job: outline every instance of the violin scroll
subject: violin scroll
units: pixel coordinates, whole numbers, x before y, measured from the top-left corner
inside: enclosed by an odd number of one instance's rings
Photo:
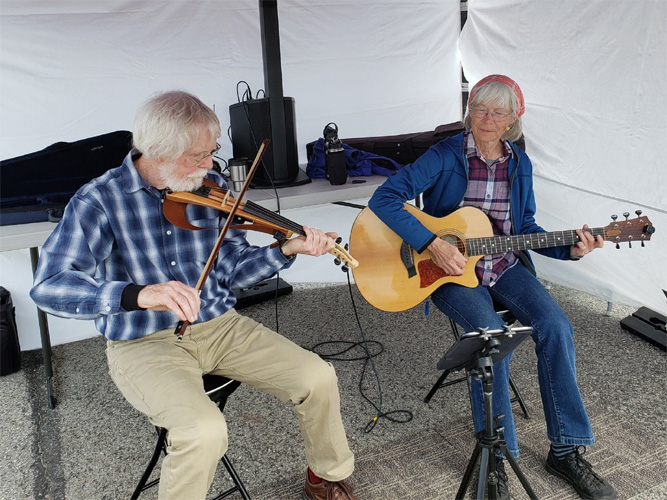
[[[341,238],[338,238],[334,247],[329,253],[335,256],[334,264],[338,265],[343,264],[342,270],[346,273],[349,267],[354,268],[358,267],[359,263],[348,251],[348,246],[346,243],[345,247],[341,246],[340,243]]]

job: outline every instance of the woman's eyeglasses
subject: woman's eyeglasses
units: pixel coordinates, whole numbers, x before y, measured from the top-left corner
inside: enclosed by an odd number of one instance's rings
[[[482,107],[473,107],[470,112],[472,116],[478,119],[484,119],[489,113],[495,122],[501,122],[506,120],[513,114],[503,111],[491,111],[486,108]]]

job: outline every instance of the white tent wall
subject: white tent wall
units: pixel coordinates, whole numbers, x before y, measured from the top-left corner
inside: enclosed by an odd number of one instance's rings
[[[630,212],[632,219],[637,208],[648,216],[657,230],[644,249],[636,242],[630,250],[626,242],[617,251],[611,243],[577,263],[557,261],[539,256],[535,257],[539,276],[550,281],[585,291],[612,302],[646,306],[667,314],[667,301],[662,291],[667,288],[667,269],[664,246],[667,223],[667,171],[662,153],[667,147],[667,3],[661,0],[629,2],[600,0],[519,2],[508,0],[470,0],[468,19],[460,38],[461,59],[466,76],[472,85],[488,73],[503,73],[515,79],[522,88],[526,102],[526,112],[523,119],[527,151],[533,162],[537,205],[536,221],[548,230],[574,229],[587,222],[592,227],[605,226],[611,222],[610,215]]]
[[[305,161],[305,144],[319,137],[326,122],[335,121],[344,137],[393,134],[422,131],[459,119],[459,48],[465,71],[471,83],[492,72],[508,74],[519,82],[526,97],[527,110],[524,122],[528,151],[534,163],[539,223],[550,230],[607,225],[610,214],[643,209],[658,230],[646,248],[614,250],[611,245],[576,264],[536,258],[540,276],[611,300],[667,312],[661,289],[667,289],[667,275],[661,248],[667,226],[665,169],[656,155],[667,147],[665,85],[667,78],[666,5],[664,1],[610,2],[470,0],[468,22],[459,42],[459,1],[279,1],[284,94],[295,98],[300,160]],[[73,141],[115,130],[130,129],[137,106],[155,91],[176,88],[191,91],[215,108],[226,130],[229,105],[237,102],[236,83],[246,80],[255,94],[263,85],[258,5],[255,0],[126,1],[0,0],[0,159],[32,152],[58,141]],[[28,298],[31,272],[27,250],[0,253],[1,284],[13,292],[23,350],[40,347],[34,304]],[[332,209],[330,205],[292,211],[283,214],[298,222],[337,231],[346,237],[355,214],[349,208]],[[289,281],[343,281],[346,277],[327,259],[305,258],[282,276]],[[93,323],[49,318],[54,345],[95,335]],[[231,157],[231,145],[223,133],[222,157]]]
[[[194,93],[215,109],[223,127],[221,157],[230,158],[233,152],[226,133],[229,122],[228,106],[237,102],[237,81],[247,81],[255,97],[264,84],[258,0],[99,1],[95,0],[0,0],[0,159],[31,153],[59,141],[74,141],[121,129],[130,130],[137,107],[149,96],[158,91],[177,88]],[[295,99],[298,146],[301,163],[306,161],[305,143],[318,139],[328,121],[337,122],[342,137],[373,136],[425,131],[460,119],[460,74],[457,44],[460,28],[458,0],[419,1],[345,0],[278,0],[284,94]],[[28,250],[0,253],[0,283],[11,291],[16,308],[21,347],[26,350],[40,347],[35,307],[27,295],[31,285]],[[321,262],[305,257],[284,277],[298,281],[334,281],[346,278],[329,260]],[[54,345],[96,335],[93,323],[48,317]],[[314,216],[332,215],[330,208],[298,210],[294,221],[335,230],[347,237],[351,223],[348,209],[328,221]]]
[[[4,159],[35,151],[59,141],[73,141],[119,129],[131,130],[136,109],[151,93],[176,88],[190,91],[215,108],[225,132],[229,124],[228,106],[237,102],[237,82],[248,82],[254,98],[264,86],[258,0],[95,1],[3,0],[0,5],[1,79],[0,157]],[[320,137],[327,122],[336,121],[342,137],[394,134],[431,130],[437,125],[460,119],[459,87],[459,62],[456,46],[459,30],[459,5],[456,0],[420,2],[366,0],[352,1],[279,0],[279,9],[284,95],[295,98],[300,160],[305,163],[305,144]],[[232,157],[231,142],[223,135],[221,157]]]

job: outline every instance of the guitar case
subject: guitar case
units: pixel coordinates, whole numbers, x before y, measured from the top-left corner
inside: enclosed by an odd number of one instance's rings
[[[464,128],[462,122],[456,122],[451,124],[441,125],[432,131],[386,136],[340,139],[343,143],[353,148],[389,158],[402,165],[408,164],[413,162],[433,145],[445,138],[463,132]],[[312,155],[315,141],[306,145],[308,160]]]
[[[438,126],[432,131],[386,136],[340,139],[343,143],[353,148],[372,153],[389,158],[402,165],[406,165],[412,163],[427,151],[431,146],[444,139],[462,133],[465,129],[461,121]],[[309,160],[313,153],[314,141],[306,145],[307,156]],[[523,135],[516,143],[521,149],[526,150]]]
[[[128,131],[117,131],[70,143],[66,142],[59,142],[37,152],[1,161],[0,166],[0,226],[49,221],[58,222],[68,201],[81,186],[112,168],[119,167],[132,146],[132,134]]]

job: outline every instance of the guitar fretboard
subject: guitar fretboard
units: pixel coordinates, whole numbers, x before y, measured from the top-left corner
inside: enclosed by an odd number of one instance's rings
[[[571,246],[580,240],[575,230],[558,231],[526,234],[522,235],[500,236],[466,239],[467,254],[471,256],[481,255],[498,254],[505,253],[509,251],[530,249],[549,248],[559,246]],[[590,228],[588,231],[594,236],[601,235],[604,239],[604,228]]]

